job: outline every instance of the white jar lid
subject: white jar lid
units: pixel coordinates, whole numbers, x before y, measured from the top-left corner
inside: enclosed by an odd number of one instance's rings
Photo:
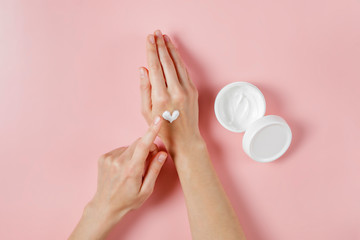
[[[273,115],[269,115],[261,118],[252,123],[247,129],[243,137],[243,148],[246,153],[254,160],[260,162],[270,162],[277,159],[283,155],[286,151],[290,145],[292,137],[292,133],[290,128],[284,119],[278,116]]]
[[[253,160],[261,162],[269,162],[277,159],[285,153],[291,143],[292,135],[291,130],[285,120],[278,116],[272,115],[264,116],[266,107],[265,98],[259,89],[250,83],[244,82],[235,82],[225,86],[218,94],[215,101],[215,115],[222,126],[233,132],[245,132],[243,139],[243,146],[244,150]]]

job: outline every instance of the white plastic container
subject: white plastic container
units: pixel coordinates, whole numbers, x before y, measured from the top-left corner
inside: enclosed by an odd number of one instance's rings
[[[258,162],[270,162],[276,160],[284,154],[290,145],[292,137],[291,130],[285,120],[278,116],[272,115],[265,116],[266,106],[265,98],[259,89],[255,86],[246,82],[235,82],[225,86],[218,94],[215,101],[215,114],[218,120],[223,127],[233,132],[245,132],[243,139],[243,148],[249,157]]]

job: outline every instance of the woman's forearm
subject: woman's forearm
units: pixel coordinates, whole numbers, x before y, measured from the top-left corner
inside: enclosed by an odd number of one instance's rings
[[[69,240],[80,240],[84,239],[85,240],[90,239],[99,240],[104,239],[110,230],[116,223],[119,219],[114,220],[112,217],[107,215],[105,209],[100,209],[92,204],[90,202],[85,208],[82,216],[79,222],[69,238]]]
[[[241,228],[237,217],[227,197],[217,176],[210,159],[205,142],[200,140],[187,145],[185,149],[174,151],[175,153],[173,157],[177,170],[185,197],[188,211],[188,215],[193,239],[238,239],[246,239]]]

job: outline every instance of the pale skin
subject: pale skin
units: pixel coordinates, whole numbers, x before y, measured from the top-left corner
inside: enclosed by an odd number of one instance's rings
[[[145,135],[128,147],[119,148],[102,156],[99,161],[98,185],[96,195],[86,206],[82,217],[69,239],[104,239],[113,226],[119,222],[128,212],[141,206],[153,191],[156,179],[167,156],[166,152],[159,151],[157,146],[153,143],[157,135],[160,137],[173,160],[178,174],[185,198],[192,237],[194,240],[215,239],[239,240],[245,238],[237,217],[217,176],[211,161],[205,142],[200,133],[198,125],[198,92],[187,71],[178,51],[169,37],[158,30],[147,36],[146,42],[148,69],[141,66],[140,71],[141,107],[142,113],[149,125],[149,129]],[[172,111],[179,110],[180,116],[172,124],[159,117],[165,110]]]

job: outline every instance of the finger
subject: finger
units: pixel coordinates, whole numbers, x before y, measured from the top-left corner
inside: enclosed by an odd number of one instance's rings
[[[147,38],[147,42],[146,46],[147,52],[147,61],[149,69],[150,82],[152,87],[152,91],[156,94],[160,94],[165,93],[166,89],[165,81],[161,65],[159,59],[156,47],[154,35],[150,34]]]
[[[142,138],[139,138],[135,140],[130,146],[126,147],[126,149],[125,149],[132,158],[135,149],[138,143],[141,139]],[[150,154],[151,153],[157,150],[158,150],[158,146],[154,143],[152,143],[149,149]]]
[[[149,75],[148,70],[144,67],[140,67],[139,72],[140,70],[140,80],[141,100],[141,110],[143,115],[147,117],[150,115],[151,111],[151,104],[152,106],[151,99],[151,87],[149,79]]]
[[[153,144],[153,145],[150,149],[149,153],[146,160],[147,164],[159,151],[159,149],[158,146],[155,144]]]
[[[156,180],[165,161],[167,157],[167,153],[161,151],[152,159],[149,165],[147,173],[145,175],[142,186],[141,187],[140,192],[144,194],[148,194],[152,192],[153,191]]]
[[[156,144],[153,144],[154,147],[150,147],[155,149],[153,150],[150,149],[150,153],[148,155],[146,159],[146,161],[144,165],[143,172],[142,176],[144,177],[146,170],[147,169],[148,169],[149,164],[154,157],[154,156],[158,154],[159,150]]]
[[[173,61],[170,56],[168,51],[162,34],[160,30],[156,30],[155,33],[155,39],[157,47],[159,57],[162,67],[167,85],[170,91],[173,91],[181,87],[180,86],[180,85],[175,67]]]
[[[126,150],[126,154],[128,154],[131,158],[133,154],[136,146],[138,142],[139,142],[141,138],[139,138],[135,140]]]
[[[143,137],[142,136],[136,145],[132,159],[133,164],[137,164],[144,163],[149,153],[150,149],[158,134],[159,133],[162,122],[162,117],[161,119],[158,115],[153,122],[153,123],[149,128]]]
[[[126,147],[126,153],[129,159],[130,160],[131,160],[134,154],[135,149],[138,143],[141,139],[142,138],[139,138],[135,140],[130,146]],[[155,155],[158,151],[159,148],[158,147],[155,143],[152,143],[149,149],[149,156]]]
[[[170,55],[174,63],[176,70],[177,71],[180,83],[181,83],[186,87],[191,86],[189,85],[193,84],[188,75],[185,64],[184,64],[180,55],[177,49],[173,43],[168,35],[164,35],[164,38]]]

